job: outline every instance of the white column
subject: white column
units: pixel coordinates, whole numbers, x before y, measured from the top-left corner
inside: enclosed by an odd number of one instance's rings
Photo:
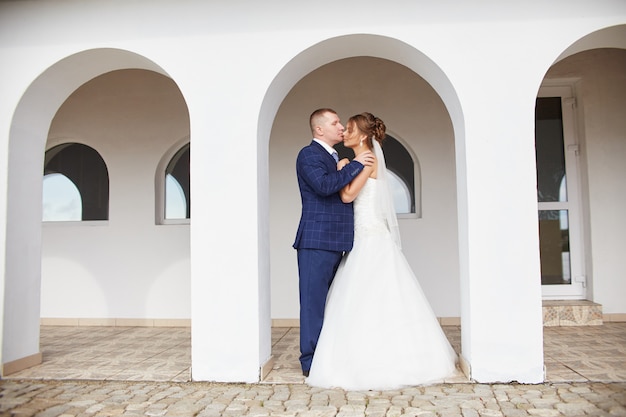
[[[9,371],[21,369],[41,362],[39,346],[41,271],[41,226],[42,210],[41,205],[43,157],[47,132],[54,109],[54,98],[52,92],[48,100],[40,95],[36,85],[25,95],[12,120],[9,136],[7,175],[8,177],[6,227],[6,262],[4,272],[4,305],[2,347],[2,365],[10,364]]]
[[[260,368],[271,354],[269,307],[269,266],[261,254],[268,244],[266,236],[260,236],[259,225],[265,216],[259,215],[259,190],[257,147],[257,130],[258,108],[254,116],[245,114],[245,109],[230,111],[224,102],[208,103],[216,107],[208,110],[206,105],[194,106],[194,100],[189,99],[191,125],[191,177],[192,211],[191,230],[192,376],[193,380],[232,382],[259,382]]]
[[[462,313],[462,353],[470,368],[472,379],[481,382],[508,382],[537,383],[543,381],[543,339],[536,194],[534,139],[534,101],[531,91],[519,96],[494,91],[490,97],[484,90],[463,104],[465,117],[465,141],[459,145],[457,138],[457,173],[458,177]]]

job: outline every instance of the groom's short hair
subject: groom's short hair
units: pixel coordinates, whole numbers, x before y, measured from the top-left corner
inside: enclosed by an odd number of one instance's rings
[[[338,114],[333,109],[327,108],[321,108],[316,110],[311,114],[310,119],[310,128],[313,135],[316,126],[321,124],[322,119],[325,118],[326,113]]]

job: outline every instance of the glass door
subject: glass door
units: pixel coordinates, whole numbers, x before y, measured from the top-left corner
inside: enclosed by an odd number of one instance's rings
[[[535,136],[537,171],[537,182],[542,291],[544,299],[584,299],[586,283],[584,274],[579,202],[578,163],[579,148],[576,139],[574,116],[575,101],[570,85],[561,87],[543,87],[536,101],[535,124]]]

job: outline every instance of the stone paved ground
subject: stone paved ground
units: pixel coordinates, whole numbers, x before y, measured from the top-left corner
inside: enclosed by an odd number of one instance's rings
[[[398,391],[385,391],[351,392],[313,388],[300,384],[239,384],[150,382],[3,380],[0,384],[0,416],[137,416],[282,416],[303,416],[307,417],[326,416],[350,417],[409,416],[431,417],[436,416],[474,417],[489,416],[626,416],[626,383],[552,383],[533,385],[511,384],[447,384],[413,387]]]

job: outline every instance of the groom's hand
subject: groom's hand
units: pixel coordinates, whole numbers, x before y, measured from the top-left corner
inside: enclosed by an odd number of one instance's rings
[[[372,166],[374,163],[376,159],[374,155],[371,151],[367,151],[360,154],[353,159],[359,162],[365,166]]]
[[[351,161],[347,158],[344,158],[340,160],[337,165],[337,170],[340,170],[350,162]]]

